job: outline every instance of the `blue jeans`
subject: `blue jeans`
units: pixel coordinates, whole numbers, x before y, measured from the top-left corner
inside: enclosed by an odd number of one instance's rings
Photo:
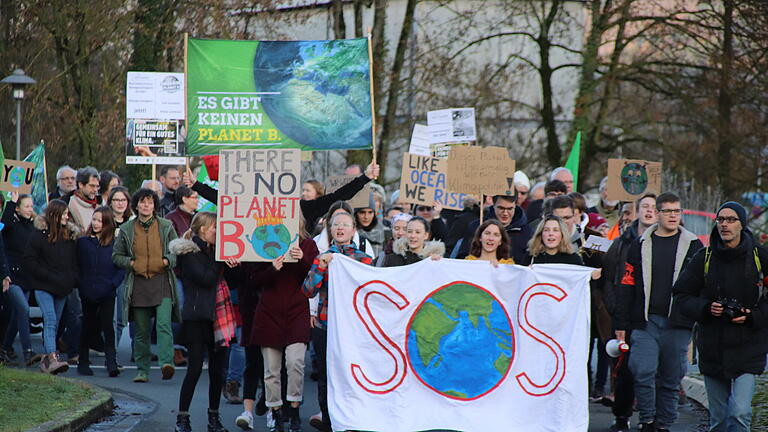
[[[125,288],[124,283],[122,283],[118,286],[117,290],[115,306],[114,317],[115,343],[116,350],[119,346],[124,326],[122,318],[123,310],[123,296]]]
[[[242,331],[241,327],[237,327],[236,330],[237,343],[231,343],[228,352],[229,357],[228,362],[228,368],[226,380],[227,382],[231,381],[242,382],[245,365],[245,350],[241,344],[242,342]]]
[[[30,293],[23,291],[19,285],[12,284],[8,290],[9,302],[12,308],[11,322],[10,322],[6,332],[2,347],[6,350],[10,350],[18,332],[22,348],[24,351],[31,350],[29,315],[29,299]]]
[[[691,339],[691,329],[672,327],[667,318],[656,315],[650,315],[645,329],[632,330],[629,367],[634,377],[638,411],[641,423],[656,422],[659,428],[670,428],[677,418],[680,382],[687,370],[687,349]]]
[[[755,389],[755,375],[746,373],[734,379],[729,379],[721,377],[704,376],[709,405],[710,419],[710,432],[729,432],[750,431],[752,412],[751,404]]]
[[[36,300],[40,308],[43,319],[43,328],[44,350],[45,354],[56,352],[56,339],[59,320],[61,319],[65,303],[66,303],[66,297],[57,297],[45,291],[38,290],[34,291]]]

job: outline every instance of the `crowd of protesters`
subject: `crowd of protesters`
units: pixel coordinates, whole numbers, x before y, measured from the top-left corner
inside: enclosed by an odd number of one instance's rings
[[[310,424],[321,431],[333,430],[328,409],[326,364],[329,263],[338,252],[366,264],[382,267],[404,266],[428,259],[450,258],[487,261],[494,265],[570,264],[592,266],[590,365],[590,401],[611,405],[615,419],[610,431],[629,431],[633,408],[638,409],[641,431],[668,431],[675,422],[691,341],[695,341],[708,392],[711,431],[749,431],[755,378],[765,368],[768,325],[767,276],[768,252],[753,240],[744,208],[732,201],[719,208],[707,247],[682,224],[683,202],[672,192],[644,195],[635,202],[609,201],[607,177],[600,183],[598,203],[588,209],[585,196],[573,190],[574,178],[567,168],[555,168],[543,183],[532,184],[524,172],[514,173],[514,188],[506,195],[465,199],[463,210],[447,210],[438,205],[404,203],[396,192],[389,197],[372,181],[379,176],[377,164],[364,168],[353,164],[345,172],[357,177],[334,192],[326,194],[321,180],[307,180],[302,187],[299,242],[284,255],[269,263],[216,262],[216,213],[198,211],[200,197],[216,203],[218,190],[194,180],[191,171],[171,166],[162,167],[159,178],[131,194],[114,172],[64,166],[56,173],[57,187],[41,215],[36,215],[31,196],[13,193],[3,209],[0,242],[0,277],[4,283],[0,304],[0,363],[39,367],[43,373],[58,374],[75,365],[79,374],[92,375],[95,355],[103,355],[108,376],[117,377],[123,369],[115,351],[127,325],[131,342],[131,361],[136,364],[135,384],[149,382],[151,362],[157,361],[163,381],[172,379],[177,366],[188,366],[180,388],[176,431],[191,431],[189,408],[206,358],[208,363],[208,431],[226,431],[218,412],[222,394],[229,403],[243,403],[243,412],[233,422],[245,431],[253,427],[255,416],[265,415],[269,430],[300,432],[306,356],[309,351],[321,412],[311,416]],[[30,301],[41,309],[44,344],[35,350],[30,335]],[[606,355],[605,343],[614,338],[628,342],[631,350],[615,359]],[[370,182],[372,191],[366,206],[353,208],[346,202]],[[607,252],[585,248],[588,236],[604,237],[612,242]]]

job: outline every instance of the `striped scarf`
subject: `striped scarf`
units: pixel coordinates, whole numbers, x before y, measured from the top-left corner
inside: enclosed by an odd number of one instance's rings
[[[216,292],[215,319],[213,324],[214,336],[214,341],[217,347],[229,347],[230,343],[235,338],[235,314],[230,295],[230,290],[224,277],[220,276]]]

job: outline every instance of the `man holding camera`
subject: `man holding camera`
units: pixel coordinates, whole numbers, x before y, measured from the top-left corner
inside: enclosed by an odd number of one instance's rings
[[[640,430],[644,432],[667,431],[676,420],[680,382],[686,371],[685,358],[691,336],[692,320],[682,316],[676,304],[672,300],[672,287],[685,265],[702,246],[696,235],[681,227],[682,211],[680,199],[675,193],[667,192],[656,197],[656,206],[659,222],[649,228],[630,246],[622,280],[617,291],[615,322],[617,340],[625,340],[626,331],[631,329],[629,367],[634,377],[635,391],[640,420]]]
[[[752,234],[747,228],[747,212],[740,204],[726,201],[717,212],[716,225],[711,234],[710,246],[698,253],[681,275],[674,287],[675,301],[684,315],[698,322],[699,328],[696,342],[699,353],[700,372],[704,375],[709,404],[710,420],[710,431],[749,431],[752,417],[751,403],[755,388],[755,377],[765,370],[768,339],[768,304],[765,273],[768,268],[768,252],[754,241]]]

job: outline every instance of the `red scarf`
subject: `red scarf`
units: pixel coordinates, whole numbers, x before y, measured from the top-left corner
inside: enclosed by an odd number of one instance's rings
[[[98,205],[97,197],[94,197],[94,199],[89,199],[82,195],[78,191],[76,195],[81,200],[86,203],[90,205],[95,209]]]
[[[215,319],[213,324],[214,332],[214,341],[217,346],[222,347],[229,347],[230,343],[235,337],[235,315],[230,295],[230,291],[226,281],[222,275],[219,280],[216,293],[215,314]]]

